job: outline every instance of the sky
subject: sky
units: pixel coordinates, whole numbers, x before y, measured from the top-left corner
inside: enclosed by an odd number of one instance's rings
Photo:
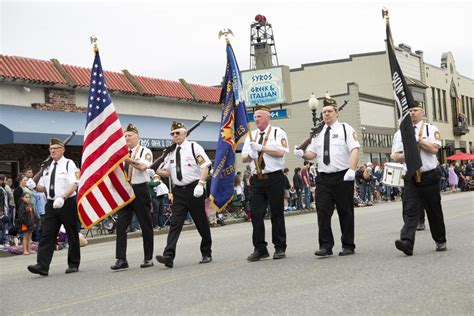
[[[422,0],[374,1],[369,0],[343,1],[259,0],[129,1],[45,1],[0,0],[0,54],[49,60],[54,57],[64,64],[91,67],[93,56],[89,35],[97,35],[103,68],[112,71],[129,70],[132,74],[136,74],[171,80],[183,78],[188,82],[206,85],[219,85],[224,74],[226,58],[224,38],[218,39],[218,32],[224,28],[230,28],[234,35],[231,40],[241,71],[250,67],[250,25],[257,14],[263,14],[272,25],[279,62],[292,68],[299,67],[303,64],[346,58],[350,55],[385,50],[385,24],[380,12],[384,6],[389,10],[392,32],[395,44],[404,43],[411,46],[413,51],[423,50],[425,62],[439,67],[442,53],[449,51],[453,53],[458,73],[474,79],[473,48],[473,1],[426,1]]]

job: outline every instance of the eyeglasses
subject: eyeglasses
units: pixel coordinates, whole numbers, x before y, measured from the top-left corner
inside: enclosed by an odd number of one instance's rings
[[[175,131],[177,132],[171,132],[170,135],[172,136],[176,136],[174,135],[178,136],[182,133],[179,131]]]
[[[57,146],[59,147],[50,147],[49,149],[50,151],[57,150],[61,149],[63,147]]]

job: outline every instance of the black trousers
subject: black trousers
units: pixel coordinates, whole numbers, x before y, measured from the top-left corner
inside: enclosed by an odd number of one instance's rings
[[[335,206],[339,217],[339,221],[342,234],[341,239],[342,247],[353,250],[355,249],[354,238],[354,207],[353,203],[354,191],[354,181],[343,181],[346,170],[333,173],[320,173],[316,179],[316,205],[319,233],[319,247],[324,249],[331,250],[334,245],[334,240],[331,225],[331,220]]]
[[[250,210],[253,229],[252,240],[255,251],[264,252],[268,251],[265,239],[265,231],[264,218],[266,214],[268,204],[270,209],[272,228],[272,242],[276,250],[281,250],[285,251],[287,246],[286,241],[286,232],[284,216],[284,199],[285,177],[282,170],[264,175],[264,179],[260,179],[254,174],[250,179]]]
[[[429,224],[432,237],[435,242],[446,242],[446,234],[441,202],[441,198],[439,190],[439,176],[435,169],[421,174],[421,183],[415,183],[414,179],[405,179],[404,183],[403,200],[403,217],[404,225],[401,231],[401,239],[408,241],[414,246],[416,229],[419,221],[421,210],[425,209]]]
[[[42,235],[39,244],[37,258],[37,262],[43,269],[48,270],[56,247],[57,236],[61,226],[64,225],[68,240],[68,266],[73,267],[79,267],[80,261],[80,247],[79,238],[76,226],[78,219],[76,200],[76,196],[66,199],[62,208],[58,209],[53,209],[53,200],[48,200],[45,207],[45,214],[43,217]]]
[[[166,256],[171,256],[174,260],[176,253],[176,246],[185,220],[188,212],[190,213],[197,229],[202,239],[201,242],[200,248],[202,256],[212,257],[212,251],[211,249],[212,243],[210,228],[205,210],[205,204],[206,192],[199,198],[194,197],[193,193],[198,181],[196,181],[186,186],[174,186],[173,193],[172,216],[170,220],[170,228],[167,239],[167,244],[163,253]]]
[[[118,212],[117,227],[116,252],[116,259],[126,259],[127,239],[127,229],[131,222],[134,213],[137,217],[141,228],[143,241],[144,255],[144,260],[152,260],[154,243],[154,239],[151,210],[151,199],[148,190],[147,183],[143,183],[139,184],[133,184],[132,186],[136,197],[133,201]]]

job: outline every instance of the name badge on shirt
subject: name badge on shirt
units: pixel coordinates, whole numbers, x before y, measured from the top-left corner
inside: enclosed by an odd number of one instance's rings
[[[338,138],[338,134],[332,134],[332,138],[334,139]]]

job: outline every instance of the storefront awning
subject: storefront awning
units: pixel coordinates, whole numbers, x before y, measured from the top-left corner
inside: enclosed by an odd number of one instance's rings
[[[67,138],[73,131],[77,131],[76,135],[69,144],[75,146],[82,146],[84,133],[85,121],[85,113],[42,111],[28,107],[5,105],[0,105],[0,144],[48,144],[50,138],[55,137],[62,139]],[[150,116],[119,115],[120,121],[124,129],[130,122],[139,128],[142,145],[151,148],[163,148],[171,144],[170,127],[173,120],[178,120],[184,123],[189,129],[196,121],[154,117]],[[219,122],[204,122],[190,135],[189,139],[199,142],[206,150],[216,150],[219,128]]]

